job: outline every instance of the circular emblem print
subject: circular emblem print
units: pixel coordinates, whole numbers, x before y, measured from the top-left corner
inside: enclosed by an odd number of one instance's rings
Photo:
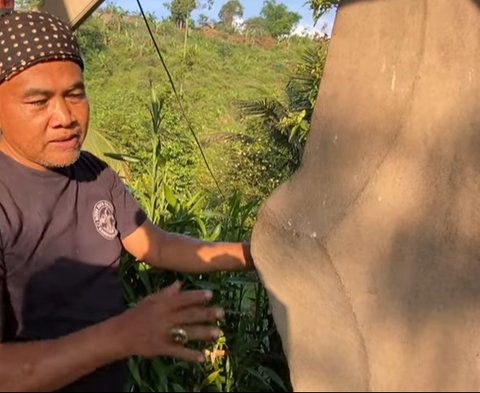
[[[113,205],[109,201],[103,200],[96,203],[93,210],[93,219],[96,229],[105,239],[112,240],[118,235],[118,231],[117,231]]]

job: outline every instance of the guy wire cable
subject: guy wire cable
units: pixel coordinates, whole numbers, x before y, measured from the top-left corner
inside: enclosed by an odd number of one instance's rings
[[[165,62],[162,54],[159,48],[155,38],[152,32],[149,24],[142,7],[140,0],[136,0],[141,14],[148,31],[150,37],[153,43],[157,53],[161,61],[163,67],[167,75],[175,96],[177,100],[183,117],[186,122],[187,126],[191,133],[200,151],[203,160],[220,194],[224,200],[226,199],[224,194],[221,189],[217,180],[209,164],[205,154],[199,140],[187,115],[185,109],[178,93],[174,82],[170,72]]]

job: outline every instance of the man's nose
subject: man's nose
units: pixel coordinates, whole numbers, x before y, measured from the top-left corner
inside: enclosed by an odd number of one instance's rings
[[[51,117],[50,122],[52,127],[62,127],[66,128],[70,126],[75,120],[72,110],[64,98],[56,100],[52,109]]]

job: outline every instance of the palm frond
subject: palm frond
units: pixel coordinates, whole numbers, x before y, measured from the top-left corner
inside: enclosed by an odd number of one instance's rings
[[[240,110],[240,112],[243,116],[248,117],[256,116],[264,118],[266,120],[274,121],[278,122],[288,111],[286,107],[280,101],[266,98],[264,98],[251,101],[238,101],[237,106]]]

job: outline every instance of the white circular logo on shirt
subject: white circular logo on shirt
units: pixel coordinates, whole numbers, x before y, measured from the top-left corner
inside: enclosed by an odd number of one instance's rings
[[[101,200],[95,204],[93,211],[93,220],[96,228],[99,233],[105,238],[109,240],[113,240],[118,234],[116,226],[116,222],[114,214],[114,207],[110,202],[105,200]]]

